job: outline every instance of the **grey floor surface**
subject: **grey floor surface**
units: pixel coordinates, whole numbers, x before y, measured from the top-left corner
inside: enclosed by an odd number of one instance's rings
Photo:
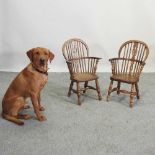
[[[41,122],[37,121],[34,114],[33,109],[25,110],[25,112],[34,116],[31,120],[26,120],[24,126],[18,126],[1,118],[0,115],[0,155],[155,155],[155,77],[155,73],[143,74],[139,83],[141,98],[138,102],[135,98],[135,105],[132,110],[129,107],[129,95],[120,94],[118,97],[115,92],[111,95],[111,99],[108,103],[104,100],[109,83],[109,78],[110,74],[106,73],[100,73],[100,85],[103,97],[103,101],[98,101],[97,98],[96,92],[92,90],[88,91],[85,96],[82,97],[82,105],[78,107],[76,100],[76,95],[72,95],[69,99],[66,94],[67,94],[69,83],[69,75],[66,73],[50,73],[48,82],[42,93],[42,100],[43,104],[46,109],[44,114],[47,118],[47,122]],[[16,75],[16,73],[10,73],[0,72],[0,103],[9,84]],[[127,85],[123,85],[122,87],[131,88]],[[31,105],[30,100],[29,103]],[[1,105],[0,110],[1,112]]]

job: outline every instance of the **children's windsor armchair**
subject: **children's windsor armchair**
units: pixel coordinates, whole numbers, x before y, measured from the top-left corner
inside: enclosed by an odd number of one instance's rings
[[[117,91],[117,94],[123,93],[130,94],[130,107],[133,107],[133,102],[134,96],[138,96],[137,97],[138,100],[140,98],[139,93],[138,84],[140,75],[142,71],[145,64],[145,60],[147,59],[149,53],[149,49],[147,45],[143,42],[135,40],[131,40],[122,44],[122,45],[119,50],[118,57],[119,58],[113,58],[108,60],[111,62],[112,68],[112,75],[110,78],[111,82],[110,83],[108,92],[107,97],[107,102],[108,100],[110,95],[113,91]],[[124,90],[120,90],[121,82],[131,84],[131,91]],[[113,83],[113,81],[117,81],[117,87],[113,88],[112,89]]]
[[[98,99],[100,100],[102,99],[99,86],[98,79],[99,78],[96,74],[97,66],[98,63],[101,58],[93,57],[89,57],[89,50],[87,45],[83,40],[75,38],[76,39],[71,39],[66,41],[63,45],[62,50],[63,55],[66,60],[70,74],[70,77],[71,81],[68,93],[68,98],[71,94],[71,91],[77,94],[78,100],[78,104],[81,105],[80,97],[82,93],[85,93],[87,89],[93,89],[97,91],[98,95]],[[88,86],[88,82],[95,80],[96,88],[92,87],[93,86]],[[80,83],[83,82],[84,82],[84,88],[80,88]],[[73,85],[75,81],[76,85],[76,90],[73,89]]]

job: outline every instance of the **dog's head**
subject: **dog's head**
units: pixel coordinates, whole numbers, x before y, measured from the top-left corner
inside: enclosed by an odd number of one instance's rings
[[[35,48],[34,48],[30,50],[27,52],[27,56],[28,56],[31,62],[34,66],[36,68],[40,70],[41,71],[46,72],[48,69],[48,60],[51,62],[53,60],[54,56],[54,54],[49,50],[45,48],[39,47]]]

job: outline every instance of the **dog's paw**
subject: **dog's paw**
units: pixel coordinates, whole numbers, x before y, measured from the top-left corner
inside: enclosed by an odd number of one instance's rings
[[[42,106],[40,106],[39,110],[42,111],[44,111],[46,109]]]
[[[19,119],[25,119],[26,120],[31,118],[32,117],[28,114],[20,114],[16,117]]]
[[[31,107],[27,104],[25,104],[24,107],[24,109],[29,109]]]
[[[47,120],[45,116],[41,115],[38,117],[39,121],[46,121]]]
[[[19,125],[22,126],[24,125],[24,122],[20,121],[16,123]]]

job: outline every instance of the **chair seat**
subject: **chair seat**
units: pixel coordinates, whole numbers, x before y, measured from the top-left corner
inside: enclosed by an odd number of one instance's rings
[[[139,78],[135,76],[127,74],[119,74],[117,75],[113,75],[109,78],[112,80],[123,82],[128,83],[135,83],[139,81]]]
[[[82,82],[95,80],[99,78],[97,75],[90,73],[76,73],[74,74],[72,79],[76,81]]]

